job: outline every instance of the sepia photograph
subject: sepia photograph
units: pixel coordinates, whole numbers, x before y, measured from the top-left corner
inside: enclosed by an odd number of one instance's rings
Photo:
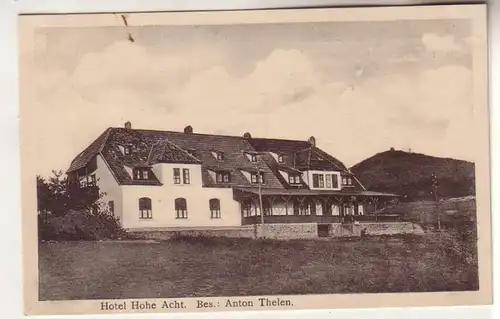
[[[491,303],[491,249],[485,5],[427,7],[281,10],[272,11],[136,13],[20,16],[20,106],[25,294],[25,307],[28,314],[77,314],[142,312],[207,311],[486,304]]]

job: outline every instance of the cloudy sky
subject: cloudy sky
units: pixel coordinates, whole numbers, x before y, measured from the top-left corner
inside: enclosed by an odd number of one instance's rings
[[[412,21],[358,22],[192,26],[152,26],[127,28],[135,42],[129,42],[125,27],[42,28],[37,30],[34,42],[34,52],[29,67],[27,103],[31,112],[21,120],[29,124],[40,160],[36,169],[40,174],[49,174],[51,169],[66,169],[72,159],[107,127],[118,126],[129,120],[134,128],[181,130],[187,125],[192,125],[195,132],[240,135],[247,131],[256,137],[274,137],[306,140],[311,135],[315,136],[318,145],[350,166],[378,152],[394,147],[432,155],[474,160],[471,148],[473,142],[468,136],[473,120],[470,25],[466,20],[418,20]]]

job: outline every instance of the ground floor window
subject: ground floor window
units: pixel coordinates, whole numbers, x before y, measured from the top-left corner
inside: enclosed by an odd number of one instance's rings
[[[143,197],[139,199],[139,218],[142,219],[152,219],[152,204],[151,199],[146,197]]]
[[[214,199],[210,199],[209,203],[209,207],[212,219],[220,219],[221,217],[220,204],[220,200],[216,198],[212,198]]]
[[[175,200],[175,204],[176,218],[179,219],[188,219],[187,202],[185,198],[176,198]]]

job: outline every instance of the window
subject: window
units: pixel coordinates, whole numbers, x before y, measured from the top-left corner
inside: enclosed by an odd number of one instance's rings
[[[251,200],[247,199],[243,201],[242,204],[241,204],[244,217],[247,217],[252,216],[252,211],[251,207],[252,203]]]
[[[190,176],[189,169],[184,168],[183,171],[183,183],[186,184],[190,184]]]
[[[337,188],[339,187],[339,183],[338,176],[337,174],[332,174],[332,188]]]
[[[124,146],[123,150],[124,154],[124,155],[128,155],[131,154],[132,150],[132,147],[130,146]]]
[[[320,188],[324,188],[324,175],[320,174],[319,177],[319,186]]]
[[[331,188],[332,186],[332,176],[329,174],[327,174],[326,177],[326,188]]]
[[[314,174],[312,175],[313,179],[313,188],[319,188],[319,174]]]
[[[219,183],[229,183],[230,181],[230,173],[228,172],[217,172],[216,175],[216,182]]]
[[[352,178],[350,177],[345,177],[345,175],[342,179],[342,184],[348,186],[354,185],[352,183]]]
[[[114,206],[114,201],[109,201],[108,204],[108,209],[111,214],[114,214],[115,207]]]
[[[176,198],[175,201],[176,218],[179,219],[187,219],[187,203],[185,198]]]
[[[87,186],[95,186],[96,184],[96,176],[97,175],[93,174],[89,176],[87,176]]]
[[[279,155],[278,157],[278,161],[279,163],[283,163],[284,161],[283,155]]]
[[[133,171],[134,179],[139,180],[148,180],[149,178],[149,170],[146,168],[134,168]]]
[[[224,156],[223,152],[216,152],[216,159],[219,160],[224,160]]]
[[[258,181],[257,175],[258,177],[258,173],[251,173],[251,183],[254,184],[264,184],[264,173],[260,173],[260,177]]]
[[[215,198],[209,200],[209,206],[212,220],[213,219],[220,219],[221,217],[220,204],[220,200]]]
[[[173,168],[173,174],[174,180],[174,184],[180,184],[181,182],[180,173],[180,169],[178,168]]]
[[[255,154],[250,154],[250,158],[251,162],[255,162],[253,163],[257,162],[257,155]]]
[[[292,184],[300,184],[301,182],[300,175],[296,174],[290,174],[289,177],[289,183]]]
[[[152,219],[152,206],[151,199],[146,197],[143,197],[139,199],[139,214],[140,212],[139,218],[142,219]]]

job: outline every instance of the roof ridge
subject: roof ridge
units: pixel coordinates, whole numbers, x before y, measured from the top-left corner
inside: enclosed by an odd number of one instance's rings
[[[192,135],[212,136],[219,137],[227,137],[244,140],[248,140],[245,137],[236,135],[220,134],[201,133],[197,133],[193,132],[188,134],[181,131],[164,130],[154,129],[128,129],[128,130],[137,131],[147,132],[170,133]],[[256,137],[252,137],[251,140],[270,140],[281,141],[298,142],[309,143],[305,140],[292,139],[280,138],[276,138]],[[107,129],[127,130],[122,127],[110,127]]]

